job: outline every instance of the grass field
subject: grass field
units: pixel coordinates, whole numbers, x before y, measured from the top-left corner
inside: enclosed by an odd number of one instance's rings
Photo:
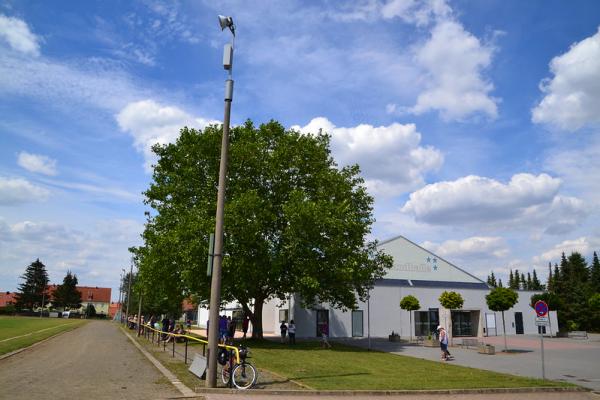
[[[14,317],[0,316],[0,355],[5,354],[30,345],[61,332],[73,329],[86,322],[83,320],[75,320],[52,318],[22,317]]]
[[[322,390],[405,390],[430,389],[499,388],[565,386],[573,386],[562,382],[545,381],[538,379],[527,378],[464,367],[410,357],[366,350],[334,343],[331,350],[321,349],[319,341],[300,342],[293,348],[269,341],[249,341],[248,345],[251,349],[252,362],[258,367],[266,369],[315,389]]]
[[[332,349],[321,349],[318,341],[301,341],[294,347],[283,346],[278,342],[249,340],[244,343],[251,349],[249,361],[259,368],[259,385],[268,389],[302,389],[290,382],[297,382],[306,387],[318,390],[414,390],[498,388],[549,387],[563,387],[574,386],[567,383],[522,377],[409,357],[367,350],[335,343]],[[150,347],[160,360],[185,383],[190,387],[203,386],[204,382],[198,380],[190,374],[182,361],[171,358],[169,349],[165,354],[161,349],[151,345],[145,339],[139,338],[140,343]]]

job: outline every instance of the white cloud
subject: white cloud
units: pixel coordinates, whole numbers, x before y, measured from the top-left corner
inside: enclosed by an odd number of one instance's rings
[[[507,184],[488,178],[470,175],[454,181],[448,181],[431,184],[411,194],[401,211],[414,216],[419,221],[434,225],[453,225],[478,226],[487,225],[494,227],[535,226],[551,234],[564,233],[573,229],[589,214],[584,203],[578,198],[558,196],[561,180],[545,174],[535,175],[523,173],[514,175]]]
[[[501,237],[487,237],[477,236],[459,240],[448,240],[440,244],[427,241],[422,244],[423,247],[428,249],[440,256],[446,258],[458,258],[462,259],[472,257],[488,257],[502,258],[507,256],[510,252],[505,240]]]
[[[573,131],[578,129],[587,124],[600,123],[600,27],[596,34],[572,45],[569,51],[552,59],[550,66],[550,72],[555,76],[551,79],[546,79],[541,82],[540,87],[545,96],[541,101],[532,111],[532,120],[536,123],[546,123],[557,127],[561,129]]]
[[[16,283],[22,271],[15,267],[22,266],[23,270],[32,260],[38,258],[46,265],[51,282],[60,283],[66,271],[70,270],[77,274],[80,284],[85,285],[111,286],[117,281],[121,267],[129,264],[130,255],[128,251],[128,247],[141,244],[140,234],[143,230],[143,223],[130,220],[100,220],[90,226],[88,231],[57,223],[31,220],[8,223],[0,216],[0,271],[10,271],[6,279]]]
[[[46,175],[53,176],[57,175],[56,164],[56,160],[50,158],[46,156],[38,155],[23,151],[18,154],[18,165],[31,172],[40,173]]]
[[[10,17],[0,14],[0,38],[7,42],[12,49],[27,55],[39,56],[40,53],[39,48],[39,37],[32,33],[27,24],[21,19]]]
[[[37,186],[22,178],[10,178],[0,177],[0,205],[17,205],[28,202],[37,201],[43,201],[48,197],[50,193],[47,189]]]
[[[580,252],[584,257],[588,255],[598,248],[600,247],[600,237],[590,237],[584,236],[574,239],[566,240],[553,246],[552,248],[533,258],[534,263],[539,264],[545,264],[548,262],[559,263],[563,252],[567,257],[573,252]]]
[[[330,121],[323,117],[313,119],[304,127],[295,126],[291,127],[304,133],[316,133],[321,129],[332,136],[331,144],[334,157],[340,166],[358,163],[371,193],[376,195],[387,196],[397,195],[424,184],[424,177],[428,172],[436,170],[443,164],[443,156],[440,151],[430,146],[420,146],[421,136],[413,123],[404,125],[396,123],[386,126],[375,127],[367,124],[362,124],[355,127],[337,127]]]
[[[152,100],[143,100],[128,104],[115,116],[120,128],[131,135],[134,140],[134,144],[137,150],[143,154],[146,160],[145,167],[148,172],[152,170],[151,166],[155,161],[155,156],[152,152],[151,147],[155,144],[165,144],[174,142],[179,136],[180,130],[185,126],[202,129],[210,124],[219,123],[217,121],[200,118],[195,118],[179,108],[172,106],[164,106]]]
[[[497,100],[489,95],[493,88],[492,83],[484,79],[482,71],[490,65],[494,50],[492,46],[483,44],[474,36],[465,30],[460,23],[453,21],[442,21],[435,26],[428,41],[416,51],[416,61],[428,72],[424,78],[426,90],[418,96],[417,102],[411,111],[416,114],[420,114],[433,110],[439,111],[444,119],[462,119],[472,114],[481,112],[492,118],[497,116]]]
[[[452,14],[452,10],[447,4],[445,0],[430,0],[426,1],[408,0],[389,0],[381,7],[381,14],[384,19],[391,19],[397,17],[401,18],[404,22],[416,24],[418,26],[427,25],[430,21],[441,18],[447,18]]]

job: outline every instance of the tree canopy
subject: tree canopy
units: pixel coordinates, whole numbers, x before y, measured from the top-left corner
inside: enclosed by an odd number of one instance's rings
[[[23,308],[32,309],[42,305],[42,301],[49,301],[49,299],[43,300],[48,282],[48,276],[45,265],[38,259],[26,268],[25,273],[20,277],[25,281],[19,285],[18,292],[16,295],[16,306],[19,310]]]
[[[420,306],[420,304],[418,300],[415,296],[410,295],[406,295],[408,296],[403,297],[400,302],[400,308],[407,311],[412,311],[419,310]]]
[[[77,276],[68,271],[63,280],[62,284],[57,286],[52,295],[52,302],[54,307],[58,307],[66,309],[77,309],[81,307],[81,293],[76,288],[78,281]]]
[[[440,295],[439,300],[440,304],[445,308],[452,310],[454,310],[462,308],[464,301],[462,297],[459,293],[453,291],[447,292],[449,291],[445,291]]]
[[[302,135],[274,121],[255,127],[250,120],[243,125],[233,128],[230,133],[229,162],[225,210],[225,224],[222,275],[222,301],[238,301],[255,326],[253,335],[262,337],[262,305],[272,298],[285,299],[291,293],[296,293],[304,306],[325,301],[338,308],[355,308],[358,299],[365,300],[374,281],[382,276],[392,264],[392,259],[376,249],[376,242],[365,241],[372,224],[372,197],[368,196],[357,165],[338,168],[330,153],[329,138],[326,134]],[[147,205],[151,207],[143,235],[144,245],[131,249],[139,266],[139,279],[145,293],[150,290],[154,296],[179,305],[184,297],[194,295],[205,305],[210,297],[210,279],[206,272],[209,234],[214,231],[221,134],[221,126],[210,126],[202,131],[184,128],[175,143],[152,148],[158,157],[151,185],[145,193]]]
[[[518,299],[518,294],[513,289],[507,288],[503,288],[499,287],[490,291],[490,292],[486,297],[486,301],[488,306],[490,310],[495,311],[499,311],[503,312],[510,309],[517,303]]]

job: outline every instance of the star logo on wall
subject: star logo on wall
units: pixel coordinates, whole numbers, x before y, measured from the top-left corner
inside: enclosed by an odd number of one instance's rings
[[[426,261],[427,259],[427,263],[430,263],[431,262],[431,258],[429,257],[427,257]]]

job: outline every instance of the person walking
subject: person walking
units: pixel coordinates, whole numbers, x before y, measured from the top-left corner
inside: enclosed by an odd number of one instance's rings
[[[289,344],[291,345],[295,345],[295,338],[296,328],[293,318],[288,325],[288,330]]]
[[[443,361],[447,361],[451,356],[449,351],[448,350],[448,335],[446,331],[442,326],[438,326],[437,331],[438,329],[439,338],[441,353],[441,358]]]
[[[247,316],[245,316],[242,324],[243,338],[244,339],[246,339],[247,334],[249,326],[249,317]]]
[[[288,329],[286,324],[285,321],[282,321],[280,326],[281,342],[281,343],[285,343],[287,333],[287,329]]]

